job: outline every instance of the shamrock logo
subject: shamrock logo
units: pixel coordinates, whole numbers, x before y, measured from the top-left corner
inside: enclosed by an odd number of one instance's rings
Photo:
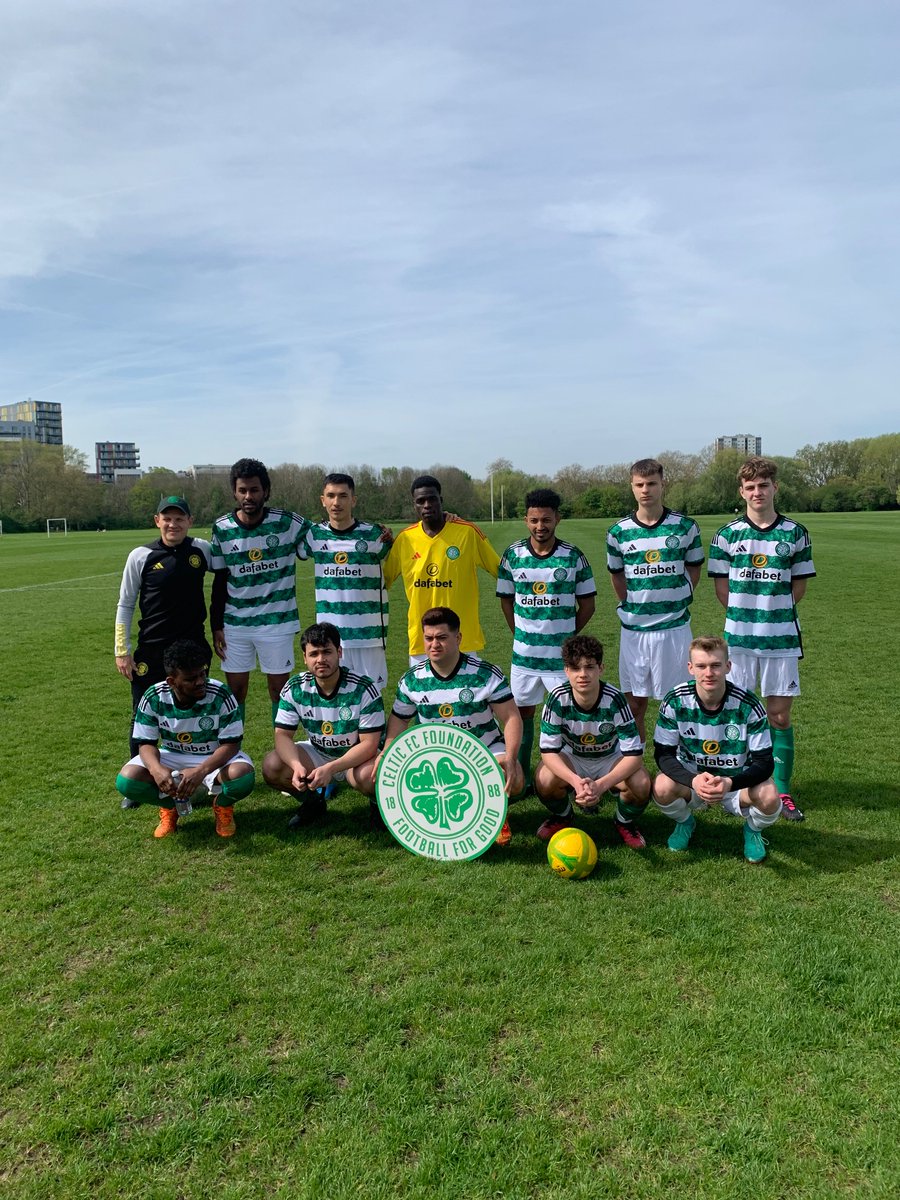
[[[450,831],[451,823],[458,823],[474,803],[474,797],[468,786],[471,777],[467,769],[446,756],[441,756],[434,768],[429,760],[418,767],[409,768],[403,781],[404,789],[412,794],[411,806],[414,811],[423,815],[430,824],[444,830]]]

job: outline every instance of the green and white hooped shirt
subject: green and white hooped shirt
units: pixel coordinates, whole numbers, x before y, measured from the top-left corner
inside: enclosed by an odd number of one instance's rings
[[[305,518],[287,510],[268,508],[261,523],[251,528],[243,527],[233,512],[220,517],[212,526],[211,543],[212,547],[211,566],[214,571],[227,569],[228,575],[224,625],[228,628],[258,632],[297,632],[300,627],[296,596],[296,558],[307,558],[305,537],[309,524]]]

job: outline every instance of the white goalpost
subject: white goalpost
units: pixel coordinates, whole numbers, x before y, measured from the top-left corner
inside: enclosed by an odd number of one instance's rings
[[[47,527],[47,533],[48,537],[57,534],[67,535],[67,522],[66,518],[48,518],[46,523]]]

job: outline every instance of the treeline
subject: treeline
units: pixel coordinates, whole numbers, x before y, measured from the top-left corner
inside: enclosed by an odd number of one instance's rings
[[[396,522],[413,518],[409,487],[416,476],[427,471],[441,479],[446,509],[480,521],[499,519],[523,516],[526,494],[535,487],[551,486],[562,496],[565,516],[614,519],[630,509],[633,503],[628,481],[629,463],[590,467],[572,464],[549,476],[518,471],[509,460],[500,458],[488,464],[485,479],[476,479],[453,465],[437,464],[423,468],[346,464],[339,466],[282,464],[271,469],[273,502],[307,515],[318,514],[323,475],[330,470],[347,470],[356,480],[360,512],[370,518]],[[211,475],[194,479],[167,468],[154,468],[140,478],[105,486],[86,476],[86,457],[72,448],[13,442],[0,444],[0,514],[5,532],[44,530],[48,517],[65,517],[72,529],[146,527],[161,495],[176,493],[188,496],[198,525],[206,525],[233,505],[227,475]],[[773,456],[780,467],[779,509],[790,512],[875,510],[900,507],[900,433],[804,446],[792,457]],[[708,449],[693,455],[676,452],[657,453],[666,470],[668,504],[690,514],[727,513],[738,507],[736,473],[744,455]]]

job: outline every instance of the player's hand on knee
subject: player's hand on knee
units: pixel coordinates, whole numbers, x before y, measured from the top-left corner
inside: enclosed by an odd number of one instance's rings
[[[202,783],[206,773],[202,764],[193,768],[189,768],[182,773],[181,779],[175,794],[181,797],[191,797],[197,789]]]
[[[334,769],[329,765],[323,765],[316,768],[308,774],[306,779],[307,787],[311,790],[315,790],[327,787],[331,780],[334,774]]]
[[[150,774],[159,791],[168,796],[174,796],[176,791],[176,786],[172,778],[170,769],[160,766],[149,771]]]

